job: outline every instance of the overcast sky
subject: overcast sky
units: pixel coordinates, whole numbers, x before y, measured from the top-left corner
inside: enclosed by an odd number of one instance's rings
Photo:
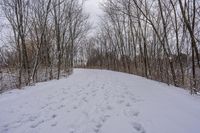
[[[85,4],[85,8],[86,12],[90,14],[90,20],[94,25],[94,26],[98,23],[99,19],[100,18],[98,17],[102,15],[102,11],[100,7],[100,3],[104,1],[105,0],[87,0]]]
[[[99,20],[99,15],[100,17],[103,13],[101,9],[100,8],[100,2],[102,2],[105,0],[86,0],[86,2],[84,6],[85,12],[88,13],[89,13],[90,17],[90,23],[94,24],[93,25],[94,28],[97,24]],[[3,20],[5,20],[5,18],[2,18],[0,15],[0,22],[1,20],[0,27],[0,48],[4,43],[4,42],[8,36],[8,34],[5,29],[7,29],[4,25],[3,28],[4,26],[3,30],[1,26]]]

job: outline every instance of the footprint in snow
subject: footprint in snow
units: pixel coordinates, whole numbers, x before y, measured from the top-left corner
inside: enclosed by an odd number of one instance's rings
[[[24,108],[21,104],[19,107],[19,109],[23,109]]]
[[[30,121],[34,121],[39,117],[37,116],[31,116],[27,119]]]
[[[69,133],[75,133],[75,129],[71,129],[70,128]]]
[[[100,119],[104,124],[110,116],[111,115],[105,115],[101,117]]]
[[[42,121],[39,121],[30,126],[31,128],[35,128],[39,126],[40,124],[44,123],[44,120],[40,120]]]
[[[9,127],[9,124],[6,124],[2,127],[7,128]]]
[[[112,110],[113,109],[109,104],[107,107],[108,110]]]
[[[55,127],[57,124],[57,122],[56,122],[52,124],[51,123],[51,127]]]
[[[105,88],[104,84],[101,88],[101,89],[105,89]]]
[[[133,101],[136,101],[136,98],[132,97],[129,98]]]
[[[65,105],[61,105],[57,108],[60,109],[65,107]]]
[[[0,132],[5,133],[6,133],[10,130],[7,128],[6,128],[1,131],[0,129]]]
[[[99,123],[99,124],[96,125],[94,129],[94,132],[97,133],[99,132],[102,126],[103,125]]]
[[[92,85],[88,84],[87,87],[90,87]]]
[[[88,112],[83,111],[82,113],[86,116],[84,117],[87,117],[88,119],[89,115]]]
[[[128,111],[124,111],[125,116],[130,117],[137,117],[138,116],[140,112],[132,110]]]
[[[68,94],[68,92],[64,90],[63,89],[63,94]]]
[[[123,95],[121,95],[121,98],[125,98],[125,96]]]
[[[43,109],[44,109],[49,106],[49,104],[45,104],[45,105],[40,108]]]
[[[83,97],[82,99],[84,102],[88,102],[89,101],[85,98],[87,97]]]
[[[142,125],[139,123],[133,122],[132,125],[135,131],[137,131],[139,133],[145,133],[146,132]]]
[[[131,104],[130,103],[126,103],[126,107],[131,107]]]
[[[69,133],[75,133],[76,131],[76,129],[74,125],[71,125],[68,129]]]
[[[60,101],[64,101],[65,99],[65,97],[64,97],[60,99]]]
[[[77,106],[73,106],[73,109],[77,109]]]
[[[48,96],[47,99],[50,100],[54,97],[52,96]]]
[[[124,100],[118,100],[117,103],[120,104],[124,103]]]
[[[11,125],[12,128],[16,128],[20,127],[23,123],[22,124],[22,120],[18,120],[18,121],[13,122]]]
[[[53,119],[57,117],[57,116],[58,115],[54,114],[51,116]]]

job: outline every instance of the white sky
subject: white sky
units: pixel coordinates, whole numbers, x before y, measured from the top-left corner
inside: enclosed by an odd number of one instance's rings
[[[96,27],[99,20],[99,15],[100,17],[103,13],[101,9],[100,8],[100,2],[102,2],[105,0],[86,0],[84,7],[86,13],[89,13],[90,17],[90,22],[93,26],[94,29]],[[9,33],[5,32],[8,31],[6,27],[5,26],[1,27],[3,23],[3,19],[4,20],[6,19],[2,17],[2,13],[0,11],[1,16],[0,14],[0,22],[1,20],[0,25],[0,48],[4,43],[4,42],[8,36]]]
[[[85,4],[85,11],[90,14],[90,22],[93,23],[94,26],[96,26],[96,24],[97,24],[99,20],[99,15],[100,17],[103,13],[101,9],[100,8],[100,2],[102,2],[105,0],[87,0]]]

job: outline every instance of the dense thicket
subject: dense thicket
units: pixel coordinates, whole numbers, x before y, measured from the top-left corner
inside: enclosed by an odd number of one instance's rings
[[[182,87],[191,88],[191,93],[196,93],[200,87],[200,57],[199,53],[200,47],[200,4],[198,0],[107,0],[103,5],[104,14],[105,14],[100,25],[98,32],[95,37],[91,38],[88,42],[88,50],[89,48],[87,67],[93,67],[104,68],[136,74],[152,79]]]
[[[12,82],[16,82],[13,84],[19,88],[22,86],[27,85],[32,83],[40,81],[49,80],[55,78],[59,79],[61,75],[67,75],[72,72],[73,64],[73,60],[76,55],[76,50],[79,45],[81,41],[86,35],[89,28],[87,21],[89,16],[83,12],[83,4],[78,0],[1,0],[1,7],[5,17],[8,21],[11,28],[11,36],[9,40],[9,48],[1,48],[0,54],[1,56],[1,77],[3,74],[3,79],[5,80],[1,82],[1,89],[8,87],[12,87],[3,84],[2,82],[6,82],[10,84],[8,80],[12,80]],[[11,76],[14,79],[10,79]]]

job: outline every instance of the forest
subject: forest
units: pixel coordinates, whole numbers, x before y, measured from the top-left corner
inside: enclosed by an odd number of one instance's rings
[[[191,94],[195,94],[200,91],[200,0],[107,0],[100,4],[103,13],[97,26],[94,33],[91,34],[92,25],[89,21],[89,14],[84,11],[84,1],[76,0],[1,0],[1,12],[9,24],[10,34],[5,46],[0,46],[0,92],[13,88],[19,88],[39,82],[55,79],[59,79],[64,76],[68,76],[73,72],[73,68],[86,68],[105,69],[129,73],[165,83],[190,90]]]

